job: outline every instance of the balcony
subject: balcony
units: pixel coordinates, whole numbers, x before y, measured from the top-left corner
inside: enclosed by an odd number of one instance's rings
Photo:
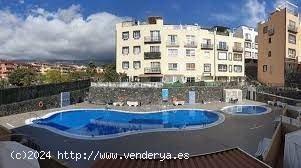
[[[179,47],[179,43],[178,42],[174,42],[168,41],[166,43],[166,47]]]
[[[156,59],[161,59],[161,52],[145,52],[144,54],[144,58],[145,60]]]
[[[288,31],[292,33],[297,34],[298,32],[298,28],[296,26],[292,25],[288,25]]]
[[[159,36],[146,36],[148,37],[144,37],[144,43],[147,44],[160,44],[161,42],[161,37]]]
[[[201,49],[213,50],[213,44],[202,43],[201,45]]]
[[[184,47],[189,48],[197,48],[197,43],[195,42],[188,42],[186,43],[185,43]]]
[[[243,51],[243,47],[239,46],[234,46],[233,48],[233,52],[237,52],[242,53]]]
[[[228,51],[229,48],[228,45],[217,45],[217,50],[226,51]]]
[[[269,37],[270,36],[274,35],[274,31],[275,33],[274,29],[269,29],[268,32]]]
[[[161,74],[161,68],[159,67],[147,67],[149,68],[144,68],[144,73],[147,74]]]
[[[245,41],[251,42],[253,40],[251,38],[247,37],[246,36]]]

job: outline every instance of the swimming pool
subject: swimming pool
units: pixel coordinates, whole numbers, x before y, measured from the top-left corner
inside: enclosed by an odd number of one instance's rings
[[[184,130],[201,129],[211,127],[221,123],[224,121],[224,116],[217,112],[199,109],[178,109],[153,112],[130,112],[107,109],[77,109],[75,110],[62,111],[51,113],[41,118],[33,118],[25,121],[27,124],[31,124],[32,126],[41,127],[68,137],[84,139],[107,139],[126,135],[146,132],[165,131],[175,131]]]
[[[271,109],[267,107],[258,105],[235,105],[233,106],[228,106],[223,108],[222,111],[229,114],[234,115],[259,115],[266,114],[272,111],[271,110]]]

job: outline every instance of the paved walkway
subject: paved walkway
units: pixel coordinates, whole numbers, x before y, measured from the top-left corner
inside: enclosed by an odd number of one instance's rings
[[[270,138],[272,137],[274,130],[273,120],[281,114],[281,109],[272,107],[273,111],[267,114],[256,116],[233,116],[226,114],[224,123],[207,129],[190,131],[166,132],[162,132],[146,133],[126,136],[118,138],[106,140],[84,140],[72,139],[56,134],[45,129],[24,125],[24,120],[29,118],[36,117],[35,115],[41,116],[60,109],[56,109],[33,112],[36,114],[27,113],[4,117],[0,118],[0,124],[12,129],[13,126],[14,131],[32,136],[43,149],[52,151],[52,154],[56,155],[58,151],[70,151],[83,153],[92,151],[111,152],[115,152],[122,154],[125,152],[163,152],[176,154],[180,152],[194,155],[212,152],[225,149],[226,148],[239,147],[253,155],[256,152],[259,141],[265,137]],[[139,108],[129,107],[118,107],[115,109],[119,109],[133,111],[150,111],[174,108],[174,106],[144,106]],[[224,103],[209,103],[211,104],[202,105],[200,104],[183,106],[186,108],[198,108],[216,110],[218,110],[230,104]],[[68,162],[71,167],[88,167],[93,161],[82,160],[77,162],[70,160]],[[105,107],[89,104],[77,104],[63,109],[76,108],[86,108]],[[246,101],[241,104],[263,104],[256,102]],[[184,107],[176,107],[180,108]]]

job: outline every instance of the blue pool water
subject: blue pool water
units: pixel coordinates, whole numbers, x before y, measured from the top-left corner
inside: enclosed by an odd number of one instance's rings
[[[49,130],[64,132],[70,135],[88,136],[91,137],[113,135],[119,135],[131,133],[137,133],[145,131],[152,131],[168,129],[178,129],[194,127],[203,128],[211,125],[224,117],[219,113],[202,110],[172,110],[150,113],[131,113],[112,110],[107,110],[104,109],[100,110],[73,110],[64,112],[56,113],[44,119],[33,120],[33,123],[47,128],[53,128]]]
[[[248,105],[237,105],[235,106],[231,106],[223,108],[222,110],[227,113],[237,115],[254,115],[265,114],[269,112],[270,110],[266,107],[262,106]]]

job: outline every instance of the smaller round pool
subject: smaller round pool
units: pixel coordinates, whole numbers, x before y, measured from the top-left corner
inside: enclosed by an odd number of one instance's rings
[[[267,107],[258,105],[235,105],[233,106],[229,106],[222,108],[222,111],[229,114],[234,115],[259,115],[266,114],[272,111],[271,110],[271,109]]]

